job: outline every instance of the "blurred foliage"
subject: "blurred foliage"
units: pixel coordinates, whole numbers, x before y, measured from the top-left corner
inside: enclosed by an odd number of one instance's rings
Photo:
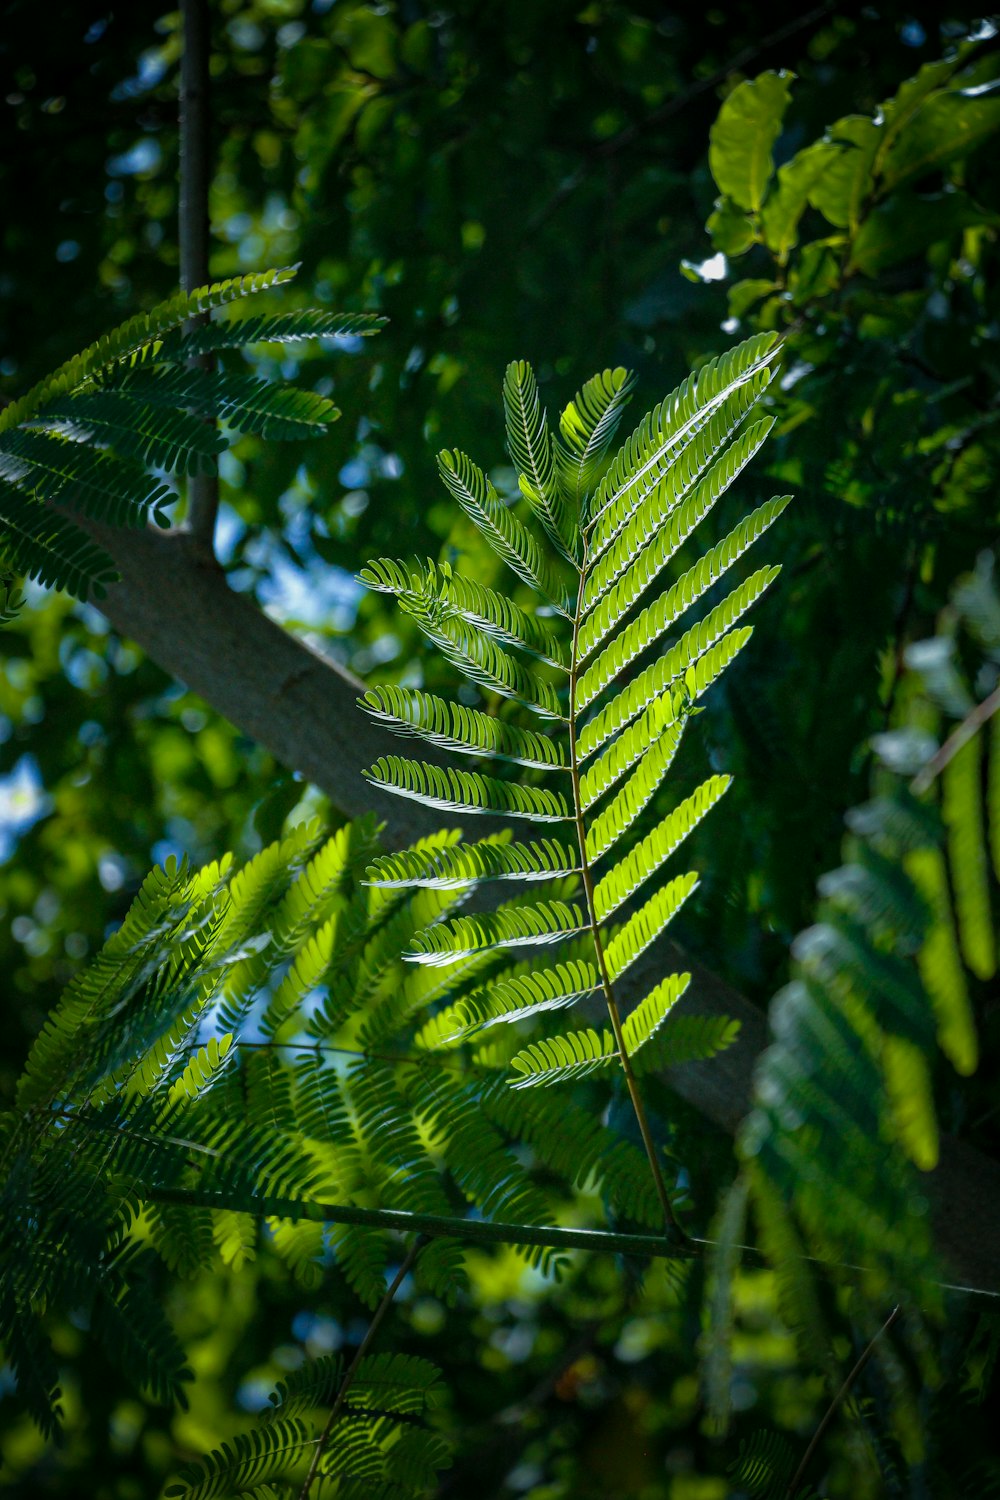
[[[790,941],[813,922],[816,879],[839,862],[844,812],[875,792],[871,739],[911,713],[907,646],[932,635],[955,582],[997,538],[997,48],[991,28],[957,6],[677,8],[635,0],[498,5],[218,0],[213,6],[213,277],[303,262],[286,304],[384,312],[391,321],[378,340],[329,356],[319,347],[257,364],[334,400],[345,415],[332,437],[287,450],[248,436],[225,462],[220,549],[232,582],[366,678],[436,687],[442,670],[407,626],[352,581],[363,558],[407,546],[492,580],[486,553],[439,499],[432,473],[435,448],[500,449],[496,401],[509,359],[531,358],[546,402],[600,366],[634,368],[641,410],[743,331],[778,329],[786,345],[768,459],[750,485],[798,495],[785,523],[781,599],[758,623],[755,650],[694,722],[672,794],[686,795],[703,760],[735,777],[725,808],[691,853],[707,878],[683,918],[683,942],[761,1004],[787,980]],[[677,1283],[599,1258],[579,1258],[555,1286],[509,1253],[468,1253],[469,1289],[453,1309],[415,1282],[402,1289],[391,1346],[461,1371],[448,1400],[455,1461],[440,1493],[720,1500],[754,1476],[724,1477],[742,1440],[748,1462],[802,1453],[830,1394],[870,1332],[845,1286],[819,1288],[832,1372],[803,1357],[783,1318],[788,1300],[769,1270],[734,1273],[726,1392],[735,1411],[725,1445],[713,1435],[698,1382],[703,1273]],[[246,859],[304,813],[339,814],[109,629],[96,610],[28,586],[28,606],[0,638],[0,944],[7,999],[0,1082],[4,1103],[59,992],[120,920],[150,862],[187,853],[196,865],[231,848]],[[177,15],[149,7],[10,0],[1,36],[4,220],[0,304],[0,392],[10,400],[115,323],[168,297],[175,287]],[[266,1241],[255,1260],[178,1285],[163,1273],[157,1291],[198,1378],[182,1414],[122,1386],[75,1312],[49,1320],[65,1393],[66,1441],[54,1450],[5,1402],[1,1482],[20,1494],[147,1496],[185,1460],[218,1445],[302,1359],[356,1346],[364,1326],[334,1270],[307,1296]],[[995,1441],[983,1416],[995,1394],[996,1322],[950,1304],[930,1360],[877,1368],[856,1388],[855,1423],[839,1417],[806,1480],[828,1495],[984,1495],[996,1488]],[[996,1006],[989,981],[971,983],[981,1069],[968,1079],[934,1062],[930,1083],[942,1124],[995,1157]],[[677,1168],[705,1225],[732,1171],[730,1145],[661,1088]],[[925,1452],[885,1422],[893,1389],[910,1390]],[[963,643],[966,692],[981,702],[991,687]]]

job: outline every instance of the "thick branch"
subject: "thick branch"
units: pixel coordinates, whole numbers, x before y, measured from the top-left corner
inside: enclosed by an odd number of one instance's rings
[[[363,685],[347,671],[315,653],[267,618],[249,598],[232,591],[220,568],[202,558],[184,533],[130,532],[90,526],[124,574],[101,607],[117,630],[138,642],[149,656],[282,762],[325,791],[339,810],[352,817],[373,810],[385,822],[387,843],[400,846],[456,819],[378,791],[360,773],[381,755],[399,750],[397,739],[358,710],[356,698]],[[768,1042],[767,1021],[758,1009],[710,971],[694,963],[672,943],[655,944],[630,971],[621,998],[634,1004],[670,969],[690,969],[693,983],[679,1003],[679,1013],[732,1016],[742,1023],[737,1044],[709,1062],[688,1064],[668,1071],[669,1084],[708,1120],[732,1134],[750,1107],[754,1062]],[[1000,1292],[1000,1166],[960,1141],[943,1140],[940,1165],[924,1179],[935,1216],[938,1246],[955,1280],[965,1286]],[[487,819],[469,820],[472,836],[487,831]]]

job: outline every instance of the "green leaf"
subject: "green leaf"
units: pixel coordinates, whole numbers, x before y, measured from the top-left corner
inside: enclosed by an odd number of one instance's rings
[[[641,1049],[635,1060],[634,1069],[640,1076],[693,1062],[709,1060],[734,1043],[740,1030],[740,1021],[723,1016],[703,1015],[678,1015],[669,1017],[666,1025],[659,1027],[648,1045]]]
[[[555,447],[540,400],[533,370],[526,361],[515,361],[508,365],[503,384],[503,393],[508,449],[518,471],[521,491],[538,517],[550,540],[568,561],[573,562],[579,539],[578,516],[568,510],[557,482]]]
[[[742,627],[717,637],[717,626],[724,619],[727,600],[701,622],[687,631],[678,643],[652,664],[637,674],[628,685],[587,722],[577,741],[580,761],[587,759],[611,737],[647,708],[654,698],[683,678],[691,701],[703,693],[731,662],[750,638],[752,627]],[[688,684],[687,676],[692,664],[696,667],[696,681]]]
[[[979,980],[990,980],[996,972],[996,949],[990,898],[989,869],[984,825],[981,783],[982,737],[977,733],[959,748],[943,771],[943,814],[948,836],[948,852],[963,955],[969,967]]]
[[[0,433],[21,425],[50,401],[70,391],[103,372],[133,361],[133,357],[155,345],[161,336],[189,320],[225,304],[286,283],[295,276],[295,268],[251,274],[187,292],[179,292],[147,313],[138,315],[105,335],[61,366],[0,412]]]
[[[565,769],[565,753],[562,744],[537,732],[417,690],[383,685],[368,690],[359,701],[361,707],[376,720],[387,724],[401,735],[412,735],[463,754],[476,755],[542,769]]]
[[[511,843],[507,835],[502,834],[472,844],[442,849],[410,849],[380,856],[367,870],[367,883],[383,889],[414,886],[444,889],[458,888],[479,880],[549,880],[580,873],[578,855],[565,845],[549,840],[527,843]]]
[[[431,1022],[419,1039],[422,1045],[433,1045],[439,1040],[451,1042],[493,1025],[518,1021],[548,1010],[565,1008],[596,992],[601,983],[594,963],[569,960],[545,969],[528,969],[497,981],[457,1003]]]
[[[623,1037],[628,1055],[631,1059],[659,1033],[674,1006],[688,988],[691,977],[690,973],[669,975],[654,988],[634,1009],[625,1019],[623,1025]]]
[[[439,473],[449,492],[514,573],[538,592],[559,612],[569,617],[564,590],[548,566],[534,537],[503,502],[480,468],[459,451],[442,451],[438,456]]]
[[[518,1076],[510,1082],[513,1089],[543,1086],[578,1078],[606,1067],[618,1057],[614,1034],[608,1029],[599,1034],[589,1029],[582,1032],[572,1032],[535,1042],[512,1058],[511,1067]]]
[[[597,884],[594,895],[595,917],[602,923],[656,872],[718,801],[732,783],[729,776],[712,776],[674,809],[616,865]]]
[[[652,491],[687,444],[720,407],[724,406],[739,388],[757,378],[776,352],[776,336],[772,333],[755,335],[687,377],[678,388],[647,414],[617,454],[598,489],[589,530],[593,528],[606,508],[615,506],[613,534]]]
[[[186,1466],[165,1491],[166,1496],[186,1500],[220,1500],[231,1495],[246,1493],[286,1474],[299,1457],[313,1448],[315,1440],[311,1430],[301,1421],[293,1418],[276,1421],[237,1435],[214,1451],[199,1463]]]
[[[709,166],[719,190],[740,208],[755,213],[760,210],[773,169],[772,148],[781,131],[784,114],[790,100],[790,85],[795,75],[783,71],[768,71],[739,84],[726,99],[710,132]]]
[[[681,726],[687,703],[683,690],[676,689],[659,694],[654,698],[635,721],[625,727],[592,765],[582,773],[580,780],[580,807],[586,812],[639,760],[653,742],[673,726]]]
[[[572,816],[563,796],[541,788],[528,787],[475,773],[390,756],[381,758],[364,775],[376,785],[402,796],[453,812],[495,813],[541,821],[564,821]]]
[[[884,191],[895,190],[968,155],[1000,130],[1000,99],[959,90],[943,90],[930,95],[894,136],[881,158],[881,186]]]
[[[0,477],[0,545],[5,567],[18,574],[36,577],[45,586],[66,590],[79,598],[86,598],[91,590],[99,599],[119,576],[111,558],[72,522],[52,509],[22,495]]]
[[[0,477],[44,502],[66,505],[113,525],[139,528],[150,518],[166,526],[162,508],[177,498],[170,489],[147,474],[142,467],[68,438],[54,431],[22,429],[0,435]]]
[[[776,254],[780,264],[786,264],[789,252],[798,244],[798,225],[803,213],[824,176],[834,164],[836,148],[821,142],[806,148],[778,170],[776,183],[769,193],[761,214],[761,224],[765,244]],[[765,283],[765,288],[770,290],[770,284]]]
[[[685,721],[683,717],[667,725],[652,742],[627,780],[607,806],[592,822],[586,831],[586,850],[588,863],[593,864],[606,855],[625,834],[659,789],[675,758]]]
[[[183,361],[229,348],[244,348],[257,344],[298,342],[323,338],[348,336],[367,337],[377,333],[386,322],[385,318],[375,314],[334,312],[318,309],[302,309],[282,314],[258,314],[209,322],[189,333],[173,333],[163,340],[163,352],[174,360]]]
[[[460,617],[487,632],[499,642],[516,647],[557,667],[566,669],[566,648],[545,620],[521,608],[507,596],[454,572],[447,563],[413,561],[408,563],[383,558],[370,562],[357,576],[366,587],[395,595],[418,620],[425,618],[432,622],[446,615]]]
[[[833,125],[816,149],[822,169],[817,175],[809,191],[809,201],[834,227],[855,231],[872,190],[872,168],[881,138],[880,127],[864,116],[847,116]]]
[[[617,980],[663,931],[699,883],[696,872],[689,872],[670,881],[653,895],[615,934],[607,946],[605,958],[609,975],[612,981]]]
[[[442,922],[417,935],[404,956],[411,961],[423,964],[448,964],[484,949],[550,945],[587,930],[584,916],[578,907],[559,901],[542,901],[532,905],[516,906],[474,916],[461,916]]]
[[[920,255],[932,244],[955,236],[965,229],[982,225],[1000,226],[1000,215],[983,209],[963,191],[954,190],[931,196],[901,190],[876,208],[863,223],[852,245],[848,268],[872,277],[892,266]]]
[[[565,448],[557,445],[556,458],[561,484],[571,507],[577,508],[582,522],[587,519],[588,504],[602,464],[616,433],[623,413],[635,384],[635,376],[621,367],[593,376],[565,408],[560,419],[560,430]]]
[[[192,474],[213,472],[216,457],[226,446],[226,439],[215,427],[185,411],[156,409],[147,406],[126,391],[105,389],[84,389],[48,402],[39,420],[79,441],[109,445],[119,457],[134,457],[144,465],[169,471]]]
[[[753,219],[728,198],[723,197],[716,201],[715,209],[707,221],[706,228],[715,249],[730,258],[737,258],[751,248],[757,241],[757,229]]]

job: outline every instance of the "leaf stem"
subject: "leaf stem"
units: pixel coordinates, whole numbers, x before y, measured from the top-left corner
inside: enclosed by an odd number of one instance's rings
[[[587,852],[579,766],[576,743],[576,697],[578,681],[578,646],[588,565],[585,549],[574,616],[569,683],[569,756],[574,802],[574,818],[580,855],[582,879],[586,896],[588,920],[593,939],[601,983],[626,1085],[636,1118],[667,1229],[675,1234],[684,1244],[690,1244],[689,1236],[678,1220],[670,1200],[642,1097],[625,1043],[620,1013],[608,969],[596,911],[593,876]]]
[[[786,1500],[792,1500],[800,1486],[809,1464],[836,1413],[850,1392],[852,1387],[871,1358],[878,1340],[886,1334],[900,1315],[901,1307],[897,1304],[866,1346],[833,1398],[818,1426],[789,1484],[786,1494]]]
[[[298,1500],[307,1500],[329,1438],[342,1409],[348,1392],[373,1341],[403,1281],[411,1269],[426,1239],[421,1236],[415,1239],[392,1281],[386,1290],[373,1316],[365,1335],[344,1375],[323,1429],[317,1443],[306,1475],[298,1495]]]

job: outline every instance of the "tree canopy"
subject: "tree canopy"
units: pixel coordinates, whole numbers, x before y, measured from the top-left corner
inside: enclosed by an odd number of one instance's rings
[[[2,33],[5,213],[0,298],[0,942],[5,980],[0,1261],[4,1482],[23,1495],[510,1495],[720,1500],[727,1496],[988,1496],[1000,1483],[993,1433],[1000,1253],[995,1007],[1000,827],[1000,584],[996,577],[1000,48],[994,24],[950,7],[685,8],[612,0],[496,4],[295,0],[188,0],[180,12],[12,3]]]

